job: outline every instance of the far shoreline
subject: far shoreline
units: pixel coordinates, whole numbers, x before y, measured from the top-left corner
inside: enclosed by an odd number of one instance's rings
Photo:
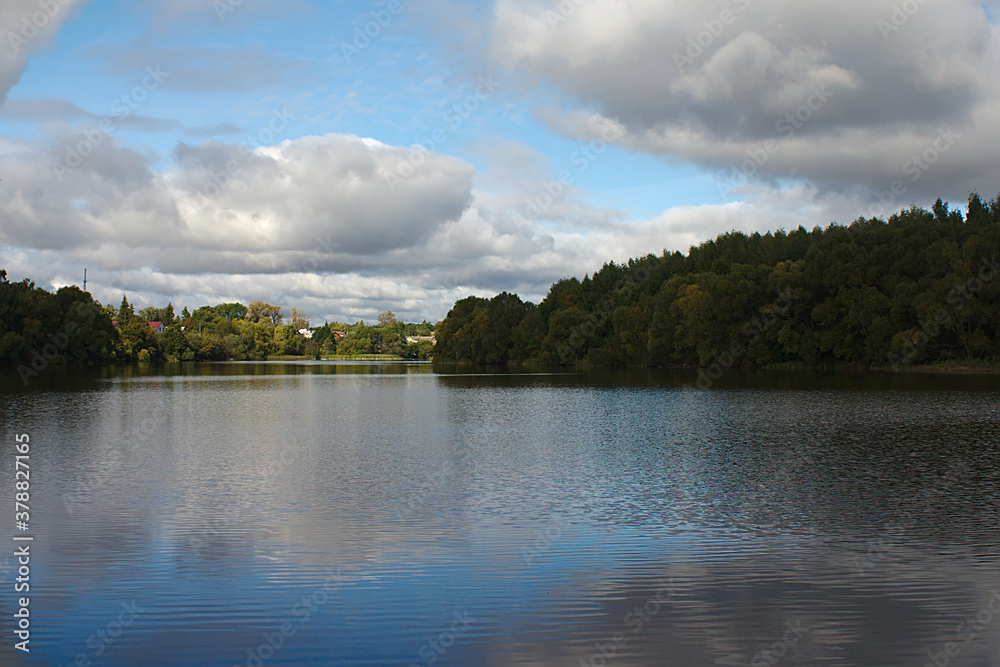
[[[58,370],[59,374],[75,370],[140,369],[144,371],[178,365],[206,366],[224,364],[354,362],[363,363],[424,364],[461,369],[473,368],[497,371],[501,373],[520,370],[586,371],[678,371],[696,373],[707,370],[711,367],[686,365],[641,366],[629,365],[598,365],[585,362],[555,366],[529,361],[500,366],[485,366],[468,361],[407,359],[399,355],[330,355],[319,358],[309,356],[275,355],[259,360],[179,361],[139,362],[128,364],[100,364],[90,365],[68,364],[56,362],[49,365],[49,370]],[[807,373],[843,375],[871,375],[972,376],[1000,376],[1000,361],[974,360],[970,362],[964,360],[915,365],[895,368],[888,366],[869,366],[849,364],[829,364],[809,365],[801,363],[783,363],[760,366],[734,366],[723,370],[726,375],[744,372],[756,372],[780,374]],[[0,376],[18,377],[16,365],[0,364]]]

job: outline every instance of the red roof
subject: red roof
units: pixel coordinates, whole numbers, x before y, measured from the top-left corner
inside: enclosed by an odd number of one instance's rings
[[[148,322],[148,324],[151,328],[156,329],[161,328],[159,327],[164,326],[162,322],[156,321],[154,322]],[[117,328],[118,326],[118,321],[113,319],[112,322],[113,326]]]

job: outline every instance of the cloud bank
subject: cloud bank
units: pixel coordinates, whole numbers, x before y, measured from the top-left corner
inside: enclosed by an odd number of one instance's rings
[[[552,86],[560,96],[558,107],[540,110],[552,128],[574,138],[592,138],[605,121],[619,123],[627,130],[619,143],[628,149],[687,161],[718,173],[736,185],[748,180],[805,179],[821,191],[846,191],[888,187],[896,179],[906,182],[910,193],[963,199],[970,190],[995,188],[995,172],[1000,163],[1000,107],[996,84],[1000,77],[999,32],[986,11],[997,3],[851,0],[839,3],[802,3],[789,0],[717,0],[701,3],[654,0],[497,0],[491,47],[492,58],[538,85]],[[933,179],[915,178],[914,165],[921,174],[933,167]],[[953,140],[943,150],[942,132]]]

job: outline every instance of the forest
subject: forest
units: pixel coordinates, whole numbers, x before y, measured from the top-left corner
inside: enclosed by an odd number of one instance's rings
[[[913,206],[887,219],[859,219],[847,226],[839,224],[762,234],[726,233],[689,250],[642,257],[623,264],[608,263],[591,276],[559,280],[537,306],[505,291],[491,299],[469,297],[458,301],[437,328],[434,359],[502,365],[525,362],[560,365],[698,366],[717,373],[732,367],[779,365],[893,367],[942,362],[996,361],[1000,355],[1000,195],[990,202],[972,193],[965,216],[938,198],[931,211]]]
[[[430,358],[431,341],[407,342],[407,336],[432,336],[432,323],[410,324],[399,322],[389,310],[379,315],[377,324],[326,323],[321,327],[310,329],[308,318],[293,308],[287,319],[279,306],[257,301],[248,304],[230,303],[201,307],[190,313],[186,308],[177,316],[171,304],[163,308],[147,307],[137,313],[124,295],[119,308],[100,304],[76,286],[66,286],[52,293],[34,285],[29,279],[10,283],[5,270],[0,270],[0,368],[13,366],[26,382],[51,365],[88,364],[131,364],[135,362],[261,360],[277,357],[321,358],[330,356],[385,355],[411,360]],[[161,334],[153,330],[148,322],[161,322],[165,328]],[[298,333],[309,328],[311,339]]]
[[[964,215],[939,199],[929,211],[915,206],[883,219],[859,219],[850,224],[751,234],[731,232],[691,248],[687,254],[666,251],[618,264],[609,262],[591,276],[559,280],[537,306],[505,291],[491,299],[470,296],[457,302],[441,323],[404,324],[386,311],[375,324],[327,323],[303,337],[298,331],[310,328],[308,317],[293,309],[287,318],[280,307],[263,302],[218,304],[176,314],[172,305],[135,312],[125,296],[118,308],[101,304],[74,285],[50,293],[27,280],[11,283],[0,269],[0,366],[12,366],[29,378],[51,364],[130,364],[134,362],[256,360],[287,356],[315,358],[372,355],[496,365],[535,363],[550,365],[698,366],[717,372],[734,367],[788,364],[893,367],[940,362],[997,361],[1000,357],[1000,195],[988,202],[973,192]],[[433,336],[436,342],[408,343],[407,336]],[[158,334],[147,323],[162,322],[165,330]]]

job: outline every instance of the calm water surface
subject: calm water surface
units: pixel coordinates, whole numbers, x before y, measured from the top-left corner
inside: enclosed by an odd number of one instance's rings
[[[31,658],[12,649],[14,558],[0,556],[4,634],[0,664],[109,665],[794,665],[1000,665],[1000,378],[896,375],[733,374],[707,390],[694,389],[695,377],[674,372],[494,374],[447,371],[425,364],[223,364],[48,378],[47,384],[0,389],[4,480],[13,480],[13,434],[31,434]]]

